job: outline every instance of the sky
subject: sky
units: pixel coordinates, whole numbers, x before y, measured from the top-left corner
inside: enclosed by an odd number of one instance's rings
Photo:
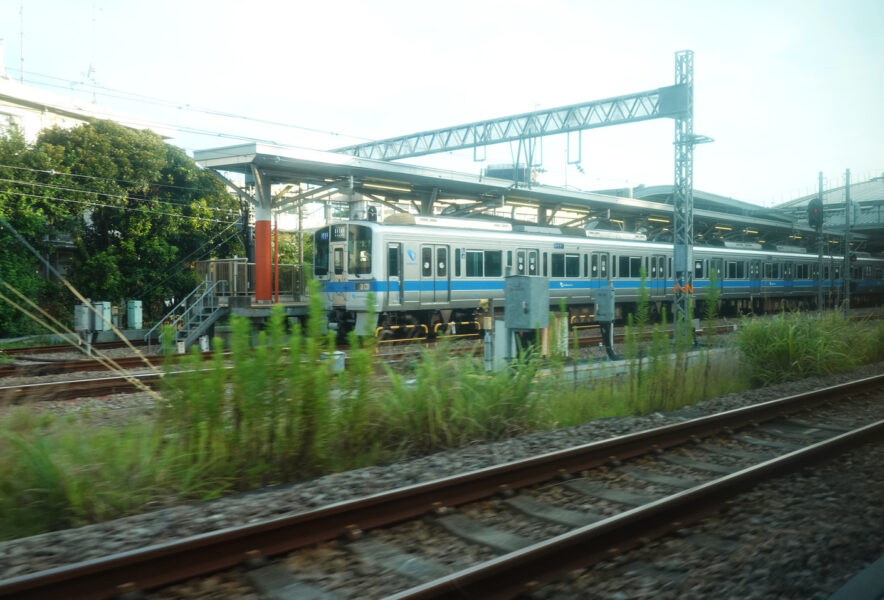
[[[694,132],[715,139],[694,149],[694,188],[769,207],[815,191],[820,170],[828,187],[843,185],[845,168],[856,182],[884,173],[884,0],[673,0],[664,2],[649,0],[448,0],[441,2],[410,0],[254,0],[248,3],[223,0],[0,0],[0,34],[7,77],[63,95],[96,100],[97,104],[180,128],[174,143],[190,150],[240,144],[240,137],[321,150],[537,110],[651,90],[674,84],[675,52],[694,51]],[[584,131],[579,165],[568,165],[565,136],[544,138],[540,183],[587,189],[673,184],[673,120],[658,120]],[[471,173],[514,160],[515,146],[503,144],[487,148],[484,162],[475,162],[472,150],[436,154],[406,162]]]

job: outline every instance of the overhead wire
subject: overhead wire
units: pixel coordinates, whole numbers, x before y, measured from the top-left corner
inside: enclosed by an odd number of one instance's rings
[[[258,118],[227,111],[193,105],[176,101],[127,91],[96,84],[79,81],[28,71],[20,71],[26,74],[64,82],[70,85],[65,86],[32,80],[30,83],[74,91],[72,85],[88,85],[97,90],[104,90],[103,96],[189,111],[227,118],[236,119],[317,133],[366,141],[375,141],[369,138],[345,134],[339,132],[267,119]],[[9,71],[19,71],[10,67]]]
[[[43,196],[8,190],[4,190],[0,193],[15,195],[42,200],[47,200],[72,203],[104,208],[123,210],[176,218],[191,219],[208,222],[212,222],[225,224],[236,223],[236,221],[229,221],[196,216],[192,216],[148,210],[123,206],[118,206],[93,202],[47,196]]]
[[[144,355],[134,347],[128,339],[109,321],[97,310],[91,302],[87,299],[24,238],[4,217],[0,214],[0,226],[5,228],[22,244],[54,275],[62,282],[67,289],[96,315],[134,352],[152,369],[157,370]],[[146,388],[143,383],[127,374],[124,369],[111,359],[105,356],[108,364],[137,386],[142,386]],[[3,299],[9,302],[28,315],[29,311],[3,295]],[[25,296],[4,281],[5,287],[14,290],[18,296]],[[161,400],[160,396],[148,388],[145,390],[153,395],[156,399]],[[73,345],[77,345],[71,339],[61,336]],[[25,297],[28,303],[34,303]]]
[[[44,183],[22,180],[13,180],[4,178],[0,178],[0,182],[10,183],[17,185],[25,185],[34,187],[89,194],[128,201],[150,202],[185,208],[191,207],[191,204],[148,198],[132,195],[128,195],[114,194],[92,190],[79,188],[72,188]],[[231,212],[222,208],[205,206],[201,207],[207,210],[216,211]]]
[[[53,169],[37,169],[26,167],[0,164],[0,168],[19,170],[36,173],[40,173],[52,176],[61,177],[71,177],[88,179],[135,185],[145,185],[156,187],[194,191],[201,191],[201,188],[193,186],[183,186],[170,184],[166,184],[153,181],[136,181],[117,178],[102,177],[62,171],[57,171]]]

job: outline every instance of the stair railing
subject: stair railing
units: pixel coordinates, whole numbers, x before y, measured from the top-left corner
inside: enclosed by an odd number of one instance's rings
[[[176,333],[180,331],[187,332],[193,320],[198,316],[202,315],[205,309],[218,310],[218,295],[226,296],[227,280],[211,281],[207,279],[202,282],[163,317],[145,334],[145,340],[148,345],[148,352],[152,352],[152,341],[157,330],[164,325],[170,325]],[[163,344],[162,333],[155,335],[159,341]]]

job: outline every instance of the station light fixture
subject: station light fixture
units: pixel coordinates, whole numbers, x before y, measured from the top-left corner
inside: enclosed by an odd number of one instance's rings
[[[669,219],[654,217],[649,217],[648,216],[647,221],[652,222],[664,223],[666,224],[671,223]]]
[[[390,185],[385,183],[380,183],[364,182],[363,187],[385,191],[391,191],[398,192],[407,193],[412,191],[411,186],[407,187],[394,185]]]
[[[726,226],[716,225],[714,228],[714,229],[724,231],[732,231],[732,227]]]
[[[759,232],[755,230],[749,229],[745,229],[744,228],[743,233],[750,234],[758,234]]]

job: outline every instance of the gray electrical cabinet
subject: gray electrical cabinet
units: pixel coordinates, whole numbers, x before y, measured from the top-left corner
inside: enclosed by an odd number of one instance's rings
[[[504,319],[506,328],[513,330],[531,330],[548,327],[549,321],[549,287],[548,278],[544,277],[517,275],[512,275],[505,278],[504,298],[505,302]]]
[[[597,289],[595,296],[596,309],[595,314],[595,321],[600,323],[613,322],[615,319],[615,291],[613,287],[606,287]]]

